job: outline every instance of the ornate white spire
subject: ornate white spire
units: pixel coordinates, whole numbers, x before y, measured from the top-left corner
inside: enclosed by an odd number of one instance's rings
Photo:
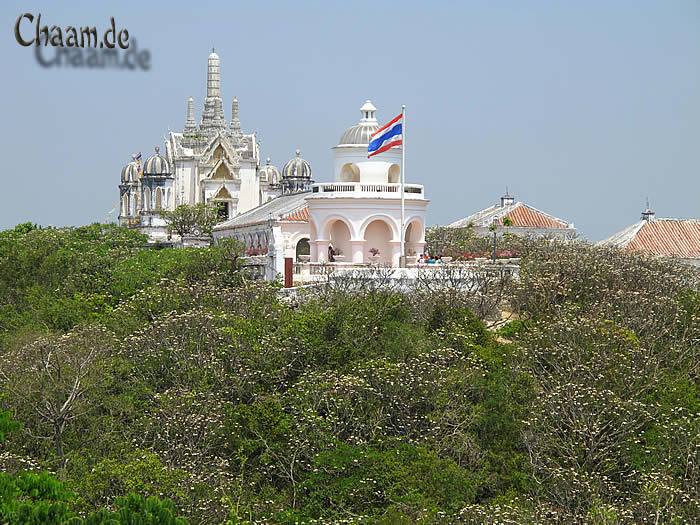
[[[209,56],[208,61],[207,90],[207,96],[204,103],[204,109],[200,126],[201,131],[206,135],[211,135],[226,128],[226,124],[223,109],[222,101],[220,95],[220,59],[212,47],[212,52]]]
[[[194,102],[192,97],[190,96],[188,100],[187,107],[187,116],[184,128],[184,133],[189,135],[197,131],[197,125],[194,116]]]
[[[234,135],[238,136],[242,135],[241,125],[239,120],[238,101],[237,97],[234,97],[232,104],[232,120],[230,126],[230,128]]]
[[[207,92],[207,97],[220,97],[220,60],[218,55],[214,52],[214,48],[212,48],[212,52],[208,58],[208,69]]]

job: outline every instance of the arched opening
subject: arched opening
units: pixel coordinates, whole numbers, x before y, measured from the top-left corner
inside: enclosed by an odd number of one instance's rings
[[[400,181],[401,172],[400,168],[398,164],[392,164],[389,169],[388,174],[388,182],[391,183],[399,183]]]
[[[156,189],[155,200],[155,209],[159,211],[162,207],[162,191],[160,187]]]
[[[215,201],[216,206],[217,220],[219,222],[223,222],[229,218],[229,202]]]
[[[129,210],[128,195],[126,193],[122,198],[122,213],[120,213],[124,216],[128,216]]]
[[[350,245],[351,234],[348,225],[341,220],[335,220],[330,225],[329,246],[333,248],[335,258],[339,257],[340,259],[345,260],[345,257],[351,255],[351,243]]]
[[[341,182],[360,182],[360,172],[359,168],[356,164],[352,163],[347,163],[342,167],[340,177]]]
[[[213,200],[217,207],[217,221],[222,222],[234,216],[232,199],[230,194],[226,187],[222,185],[214,196]]]
[[[310,256],[310,246],[308,238],[302,238],[297,242],[295,250],[295,259],[300,262],[300,256]]]
[[[405,255],[410,256],[415,256],[420,255],[419,251],[422,250],[422,246],[418,244],[423,240],[424,233],[422,224],[417,220],[411,221],[406,229],[405,236]]]
[[[390,243],[393,237],[392,230],[389,224],[384,219],[376,219],[367,226],[364,236],[366,251],[364,255],[365,260],[374,260],[370,258],[371,251],[378,250],[378,256],[377,261],[384,264],[392,264],[392,247]]]
[[[147,187],[144,191],[144,197],[143,210],[148,212],[151,208],[151,191],[149,187]]]

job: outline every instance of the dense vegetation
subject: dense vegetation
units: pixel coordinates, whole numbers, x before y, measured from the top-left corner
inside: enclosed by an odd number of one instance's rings
[[[278,299],[277,287],[241,278],[236,267],[236,248],[142,250],[142,237],[118,228],[98,226],[61,230],[22,226],[0,234],[0,386],[3,394],[0,432],[5,436],[0,457],[0,516],[6,521],[19,512],[53,512],[53,524],[83,518],[89,523],[107,523],[120,513],[147,513],[148,504],[165,518],[142,523],[174,523],[176,513],[194,523],[495,523],[693,523],[700,519],[697,491],[700,402],[697,389],[700,310],[696,273],[670,261],[633,256],[581,243],[523,242],[520,278],[507,284],[505,308],[513,319],[496,330],[485,328],[480,290],[446,289],[399,294],[389,289],[345,290],[342,286],[294,303]],[[51,488],[43,493],[25,488],[40,478]]]

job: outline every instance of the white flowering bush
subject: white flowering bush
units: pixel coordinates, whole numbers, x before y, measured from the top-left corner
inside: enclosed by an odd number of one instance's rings
[[[0,358],[0,428],[8,436],[0,445],[0,465],[9,472],[54,472],[66,479],[60,502],[66,515],[108,514],[130,500],[134,509],[151,505],[174,517],[173,509],[193,523],[635,523],[695,523],[700,520],[698,496],[700,299],[696,272],[674,261],[626,254],[577,242],[518,241],[523,257],[518,278],[498,267],[467,282],[448,267],[440,283],[425,281],[412,291],[340,280],[294,303],[279,301],[276,286],[244,279],[237,270],[235,246],[180,252],[138,250],[138,240],[126,232],[94,226],[79,231],[39,230],[27,227],[0,234],[0,295],[4,298]],[[504,310],[515,320],[499,329]],[[44,283],[46,268],[60,273]]]

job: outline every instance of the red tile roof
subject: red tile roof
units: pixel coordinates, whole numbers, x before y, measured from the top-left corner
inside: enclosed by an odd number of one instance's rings
[[[645,222],[634,237],[630,240],[625,249],[629,251],[640,251],[660,255],[673,256],[685,258],[700,258],[700,220],[666,219],[658,219]]]
[[[568,224],[562,221],[556,219],[528,206],[522,204],[509,211],[504,217],[509,217],[513,223],[513,226],[519,227],[542,228],[567,228]],[[503,217],[498,218],[498,224],[503,225]]]
[[[287,221],[308,222],[310,218],[309,213],[308,205],[293,211],[282,217],[280,220]]]

